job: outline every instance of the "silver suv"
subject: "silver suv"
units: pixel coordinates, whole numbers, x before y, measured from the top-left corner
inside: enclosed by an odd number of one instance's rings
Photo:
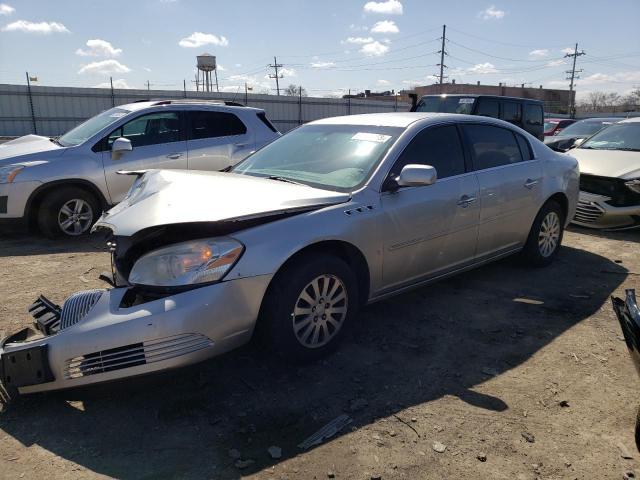
[[[62,235],[78,236],[87,232],[104,209],[121,202],[135,178],[117,172],[154,169],[222,170],[237,163],[249,154],[281,135],[267,119],[263,110],[220,102],[167,100],[138,102],[113,108],[95,116],[58,138],[28,135],[0,145],[0,221],[20,221],[37,225],[42,233],[50,237]]]

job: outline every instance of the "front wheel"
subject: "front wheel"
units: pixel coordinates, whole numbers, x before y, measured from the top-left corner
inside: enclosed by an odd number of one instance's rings
[[[63,187],[46,195],[40,205],[38,213],[38,225],[42,233],[49,238],[64,236],[78,236],[88,233],[100,212],[100,206],[94,195],[81,188],[73,187]]]
[[[522,254],[525,261],[533,266],[540,267],[546,266],[550,264],[558,253],[562,240],[564,231],[564,214],[562,208],[556,201],[551,200],[544,204],[534,221]]]
[[[335,256],[324,254],[309,254],[298,259],[278,273],[273,285],[269,288],[260,320],[264,335],[269,347],[275,349],[285,360],[308,361],[316,359],[327,354],[335,349],[344,336],[347,328],[358,310],[358,294],[356,276],[349,266],[343,261]]]

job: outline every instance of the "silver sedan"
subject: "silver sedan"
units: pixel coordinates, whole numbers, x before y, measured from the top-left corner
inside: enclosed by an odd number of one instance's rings
[[[351,116],[318,120],[296,129],[248,157],[229,172],[148,171],[137,178],[124,201],[102,216],[94,228],[109,230],[114,268],[114,288],[75,294],[60,307],[41,296],[32,308],[41,331],[16,333],[2,342],[3,385],[22,393],[65,388],[138,375],[191,364],[236,348],[258,335],[277,353],[291,360],[309,361],[334,350],[356,319],[359,307],[518,252],[531,266],[548,266],[558,253],[565,225],[575,215],[579,177],[576,159],[554,152],[526,132],[503,121],[475,116],[420,113],[395,113]]]

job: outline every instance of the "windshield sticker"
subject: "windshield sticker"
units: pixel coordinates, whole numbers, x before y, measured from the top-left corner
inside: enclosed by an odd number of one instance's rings
[[[358,132],[351,137],[352,140],[369,141],[367,142],[383,143],[387,142],[391,137],[390,135],[379,134],[363,132]]]
[[[126,112],[115,112],[108,116],[111,118],[118,118],[122,117],[126,115]]]
[[[470,104],[474,103],[475,98],[460,98],[459,100],[459,104]]]

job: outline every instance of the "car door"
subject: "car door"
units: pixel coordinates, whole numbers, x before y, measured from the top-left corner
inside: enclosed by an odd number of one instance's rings
[[[464,124],[462,128],[479,184],[480,221],[479,225],[477,254],[480,258],[495,255],[522,245],[526,239],[541,202],[541,194],[542,168],[539,161],[534,158],[528,141],[521,135],[511,129],[485,124]]]
[[[187,112],[188,134],[187,146],[188,152],[188,168],[192,170],[203,170],[218,171],[235,164],[246,157],[254,148],[254,142],[253,135],[241,119],[235,113],[220,111],[204,110],[191,110]]]
[[[472,262],[475,254],[479,214],[478,193],[478,184],[475,173],[468,172],[459,132],[455,124],[430,127],[418,133],[410,142],[396,161],[389,174],[390,179],[397,177],[404,166],[410,164],[432,165],[437,170],[438,178],[434,185],[393,189],[393,180],[385,182],[381,199],[384,223],[381,229],[383,237],[383,283],[385,289],[392,289]]]
[[[164,111],[143,114],[125,123],[114,130],[103,140],[102,158],[106,181],[112,205],[122,200],[133,182],[134,176],[116,174],[120,170],[171,169],[187,169],[187,155],[182,114],[178,111]],[[121,153],[117,155],[112,155],[111,148],[114,141],[121,137],[128,139],[132,145],[132,150]]]

